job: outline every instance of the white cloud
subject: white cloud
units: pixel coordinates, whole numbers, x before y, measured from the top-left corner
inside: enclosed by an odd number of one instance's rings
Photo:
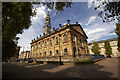
[[[95,0],[88,0],[88,8],[91,8],[92,4],[92,2]]]
[[[107,36],[117,35],[116,34],[116,33],[112,33]]]
[[[105,29],[103,28],[98,28],[93,30],[92,30],[88,32],[88,36],[91,35],[101,32],[105,31]]]
[[[115,21],[114,21],[108,24],[109,23],[104,23],[100,20],[97,18],[95,22],[93,24],[86,26],[86,28],[84,30],[88,37],[88,42],[91,42],[92,40],[96,41],[97,40],[104,39],[106,37],[112,36],[116,36],[116,34],[114,32],[114,28],[116,27],[115,23],[117,22]],[[114,33],[111,33],[112,32]]]
[[[85,25],[88,25],[92,23],[92,21],[93,23],[96,18],[96,16],[91,16],[89,19],[87,24]]]
[[[23,47],[24,49],[25,50],[30,50],[30,44],[32,39],[38,37],[39,37],[39,34],[40,36],[43,32],[43,29],[46,15],[46,7],[42,6],[40,7],[38,7],[37,10],[36,16],[31,18],[32,24],[28,30],[24,30],[24,32],[25,33],[16,35],[21,38],[18,40],[18,45],[21,46],[22,46],[21,50],[20,51],[20,52],[23,51]]]
[[[68,23],[64,23],[61,25],[66,25]]]

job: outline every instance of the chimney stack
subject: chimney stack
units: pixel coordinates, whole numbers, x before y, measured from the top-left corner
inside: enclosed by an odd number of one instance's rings
[[[59,28],[61,28],[61,24],[59,24]]]
[[[55,28],[53,26],[53,31],[55,31]]]
[[[41,39],[41,34],[40,37]]]
[[[37,38],[38,40],[38,37]]]
[[[59,27],[61,27],[61,24],[59,24]]]
[[[34,40],[35,42],[35,37]]]
[[[43,36],[45,36],[45,33],[43,33]]]
[[[70,25],[70,20],[67,20],[67,24]]]
[[[78,24],[78,22],[75,23]]]

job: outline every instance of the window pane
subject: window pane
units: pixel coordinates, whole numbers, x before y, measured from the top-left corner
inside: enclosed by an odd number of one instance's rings
[[[47,44],[46,43],[45,41],[45,48]]]
[[[56,50],[56,54],[58,54],[58,50]]]
[[[46,52],[44,52],[44,55],[46,55]]]
[[[52,51],[50,51],[50,55],[52,55]]]
[[[56,43],[58,43],[58,36],[56,39]]]
[[[50,40],[50,44],[52,47],[52,40]]]
[[[64,52],[67,52],[67,48],[66,49],[65,47]]]
[[[42,42],[41,44],[41,49],[42,47]]]
[[[40,54],[41,56],[41,53]]]
[[[67,39],[67,37],[65,33],[63,36],[63,41],[66,41]]]

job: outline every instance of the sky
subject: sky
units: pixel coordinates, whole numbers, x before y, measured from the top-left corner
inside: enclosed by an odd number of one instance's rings
[[[71,24],[75,24],[76,22],[80,22],[79,23],[82,27],[88,37],[87,41],[88,41],[89,44],[92,40],[95,41],[103,40],[117,37],[117,36],[114,31],[114,30],[116,26],[117,21],[115,21],[108,23],[103,23],[101,18],[97,16],[99,12],[99,11],[94,10],[95,5],[93,5],[89,2],[73,2],[72,7],[70,8],[65,8],[63,9],[65,10],[60,13],[56,14],[56,10],[51,10],[49,9],[45,6],[39,6],[37,9],[37,13],[35,17],[31,17],[32,24],[28,30],[24,30],[24,32],[23,34],[19,34],[17,35],[20,39],[18,41],[18,46],[21,46],[20,53],[23,51],[30,50],[30,46],[31,46],[30,44],[32,40],[33,39],[37,37],[39,37],[39,35],[43,35],[43,29],[45,21],[45,16],[46,18],[47,11],[49,11],[51,20],[51,30],[52,30],[54,26],[54,28],[58,28],[60,23],[61,24],[63,25],[66,24],[68,19],[69,19]]]

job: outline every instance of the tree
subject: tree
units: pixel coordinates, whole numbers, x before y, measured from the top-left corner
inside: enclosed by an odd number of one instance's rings
[[[102,18],[103,22],[110,22],[116,20],[120,21],[120,1],[115,2],[114,0],[113,0],[110,2],[106,0],[107,1],[103,1],[101,2],[100,0],[96,0],[96,3],[95,1],[93,2],[94,4],[99,3],[94,9],[97,10],[99,10],[99,12],[98,16]]]
[[[108,40],[105,40],[104,42],[104,46],[106,54],[106,55],[110,56],[112,53],[112,49]]]
[[[16,35],[22,33],[24,29],[28,29],[31,24],[30,18],[31,18],[32,15],[33,17],[34,12],[32,12],[32,3],[24,3],[8,2],[10,3],[6,2],[8,3],[3,2],[2,5],[2,59],[6,58],[10,58],[12,55],[13,57],[16,51],[17,44],[16,44],[18,39],[20,39],[16,37]]]
[[[116,2],[113,0],[110,1],[112,2],[106,1],[108,0],[100,2],[100,0],[96,0],[96,2],[94,1],[93,3],[99,2],[98,3],[100,4],[93,9],[98,10],[99,10],[99,12],[98,16],[102,18],[103,22],[108,22],[108,23],[112,21],[117,20],[118,22],[117,24],[116,22],[116,27],[115,32],[118,36],[118,50],[120,53],[120,22],[119,24],[120,20],[120,0],[116,0]]]
[[[100,54],[100,50],[99,45],[96,41],[92,43],[94,44],[93,45],[91,51],[95,53],[93,54]]]
[[[118,50],[120,53],[120,23],[116,23],[116,27],[115,32],[118,36]]]
[[[64,9],[64,7],[71,7],[71,3],[67,2],[61,2],[63,3],[58,2],[54,2],[56,3],[52,2],[42,3],[43,2],[39,3],[23,2],[3,2],[2,5],[2,59],[9,58],[12,56],[14,56],[15,52],[16,52],[17,42],[19,38],[15,36],[18,34],[22,34],[23,32],[23,30],[28,29],[30,27],[31,23],[31,17],[36,15],[36,9],[33,10],[34,6],[33,8],[34,5],[38,5],[42,4],[47,6],[49,8],[54,9],[54,7],[57,11],[57,13],[63,11]]]

